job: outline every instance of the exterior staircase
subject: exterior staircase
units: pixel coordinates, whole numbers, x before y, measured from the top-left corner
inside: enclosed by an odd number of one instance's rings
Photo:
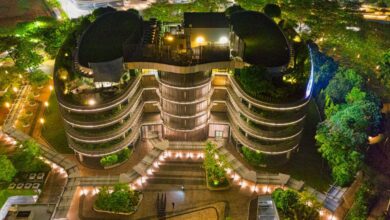
[[[181,188],[183,185],[186,189],[187,187],[194,188],[192,187],[201,188],[206,187],[205,178],[205,173],[202,167],[202,161],[191,161],[171,160],[167,160],[160,163],[158,170],[153,173],[153,175],[148,176],[147,182],[150,188],[164,188],[168,187]]]

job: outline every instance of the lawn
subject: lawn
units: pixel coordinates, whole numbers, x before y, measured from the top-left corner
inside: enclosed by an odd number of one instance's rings
[[[316,132],[316,126],[320,120],[318,113],[316,109],[314,101],[310,101],[309,106],[308,113],[306,118],[304,130],[299,152],[294,154],[288,163],[281,167],[275,168],[270,168],[266,171],[279,172],[291,175],[294,179],[305,181],[305,185],[310,186],[320,191],[325,192],[329,186],[332,182],[329,168],[326,162],[322,158],[318,152],[314,137]]]
[[[74,152],[68,147],[68,143],[67,141],[63,123],[59,110],[58,103],[54,91],[49,98],[49,106],[45,113],[44,119],[46,120],[44,128],[42,131],[42,137],[58,152],[64,154],[69,154]]]
[[[21,189],[23,190],[13,189],[2,189],[4,190],[0,190],[0,207],[2,207],[8,198],[12,196],[21,196],[36,195],[36,193],[32,190],[27,190]]]
[[[87,30],[83,36],[80,44],[79,55],[79,63],[87,67],[89,62],[99,62],[110,61],[123,56],[123,45],[125,42],[130,43],[138,43],[141,33],[142,26],[141,28],[142,21],[140,16],[132,12],[119,11],[111,13],[108,13],[96,19],[96,20]]]

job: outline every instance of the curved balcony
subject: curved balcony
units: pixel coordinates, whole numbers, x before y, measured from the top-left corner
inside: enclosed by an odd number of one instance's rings
[[[95,149],[87,149],[81,146],[73,140],[70,138],[68,138],[68,142],[70,147],[76,152],[83,155],[91,157],[100,157],[104,156],[118,152],[127,147],[135,141],[140,136],[140,132],[139,130],[140,126],[138,122],[132,129],[130,133],[120,142],[113,145],[107,148]]]
[[[250,96],[243,91],[237,81],[232,76],[228,75],[228,78],[231,86],[233,90],[238,97],[240,97],[249,103],[261,109],[267,110],[280,111],[285,111],[298,110],[306,106],[310,100],[310,95],[308,98],[304,98],[298,101],[290,103],[285,103],[275,104],[262,101],[256,99]]]
[[[266,154],[276,155],[279,154],[285,154],[297,148],[299,144],[299,141],[297,140],[290,141],[272,145],[264,145],[251,140],[246,137],[245,136],[245,135],[240,132],[238,128],[235,124],[231,123],[232,135],[238,141],[242,144],[250,148],[255,151],[259,151]]]
[[[90,119],[85,121],[72,118],[72,115],[60,108],[61,110],[61,114],[65,123],[75,127],[85,128],[87,129],[100,128],[109,126],[119,122],[129,115],[132,111],[133,112],[138,105],[142,100],[142,94],[144,91],[144,89],[138,89],[138,90],[134,95],[126,106],[118,113],[110,117],[105,118],[100,120],[95,120],[95,121]]]
[[[93,133],[92,129],[91,132],[87,133],[82,133],[68,126],[66,126],[67,133],[69,137],[79,142],[88,143],[100,143],[110,141],[120,137],[124,135],[128,131],[130,127],[134,126],[135,123],[138,122],[142,115],[144,104],[142,102],[130,116],[130,119],[129,119],[123,124],[118,128],[112,130],[101,134]]]
[[[181,131],[189,131],[196,130],[203,127],[207,126],[208,122],[209,116],[208,112],[196,118],[187,119],[172,117],[165,115],[162,111],[161,115],[164,125],[172,129],[172,130]]]
[[[233,105],[236,110],[237,111],[245,116],[254,122],[259,124],[277,127],[281,127],[286,126],[297,124],[301,122],[305,119],[306,115],[306,111],[301,111],[297,113],[292,113],[289,117],[283,118],[279,116],[275,115],[275,117],[273,118],[265,117],[255,112],[250,110],[247,106],[242,103],[240,99],[236,94],[233,89],[229,86],[225,87],[215,87],[214,90],[221,89],[225,90],[228,95],[226,99],[223,99],[223,101],[228,102],[228,101]]]
[[[234,124],[238,126],[245,132],[249,135],[255,138],[270,141],[282,141],[289,140],[297,138],[302,134],[303,128],[299,127],[289,130],[284,129],[279,131],[266,131],[255,128],[249,125],[249,124],[242,120],[238,114],[229,103],[226,103],[226,104],[228,111],[229,118]]]
[[[141,79],[142,76],[139,76],[128,85],[126,91],[125,91],[120,95],[112,100],[99,104],[93,106],[77,105],[70,103],[63,99],[62,100],[62,95],[59,95],[62,93],[57,93],[58,100],[59,106],[69,111],[81,113],[91,113],[95,112],[96,113],[111,109],[116,107],[120,104],[124,102],[131,96],[134,94],[140,85]]]

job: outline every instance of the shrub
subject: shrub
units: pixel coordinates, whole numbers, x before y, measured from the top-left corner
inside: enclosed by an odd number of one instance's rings
[[[266,157],[263,153],[254,151],[245,146],[243,147],[242,148],[242,152],[246,161],[247,161],[251,164],[255,166],[257,166],[261,164],[265,163]]]
[[[17,171],[14,167],[11,161],[4,155],[0,155],[0,181],[3,181],[10,182],[13,178],[16,175]]]
[[[131,153],[131,151],[127,148],[126,148],[121,151],[117,153],[118,157],[118,162],[120,162],[124,161],[128,159]]]
[[[114,212],[130,212],[135,211],[137,207],[136,207],[139,202],[140,198],[140,192],[138,191],[131,190],[127,184],[116,184],[112,192],[110,192],[107,186],[102,187],[97,195],[97,198],[94,205],[97,209]]]
[[[50,166],[49,166],[39,159],[39,157],[41,154],[40,147],[38,143],[37,143],[33,140],[28,140],[22,143],[23,148],[17,149],[17,150],[13,156],[12,155],[11,160],[16,169],[21,172],[46,172],[50,170]]]
[[[41,70],[37,70],[29,74],[29,79],[32,85],[36,86],[40,86],[46,84],[49,80],[49,76],[46,74]]]
[[[370,207],[372,204],[376,194],[371,183],[363,183],[363,184],[358,190],[353,204],[346,217],[346,220],[364,220],[368,217]]]
[[[110,166],[118,162],[118,155],[116,154],[111,154],[113,155],[109,155],[104,157],[100,160],[101,165],[105,167],[108,166]]]

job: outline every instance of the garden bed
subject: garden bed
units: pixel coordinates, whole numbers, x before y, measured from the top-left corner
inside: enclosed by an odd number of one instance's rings
[[[94,206],[93,205],[93,210],[97,212],[110,214],[123,215],[129,215],[127,216],[131,215],[136,212],[143,198],[143,194],[140,194],[139,197],[139,201],[137,205],[135,206],[135,210],[130,212],[116,212],[103,210],[99,209]]]
[[[225,177],[225,180],[221,183],[217,185],[218,186],[213,185],[213,181],[211,180],[209,180],[207,170],[206,171],[206,185],[209,190],[214,191],[221,191],[230,189],[231,185],[231,183],[227,177]]]

